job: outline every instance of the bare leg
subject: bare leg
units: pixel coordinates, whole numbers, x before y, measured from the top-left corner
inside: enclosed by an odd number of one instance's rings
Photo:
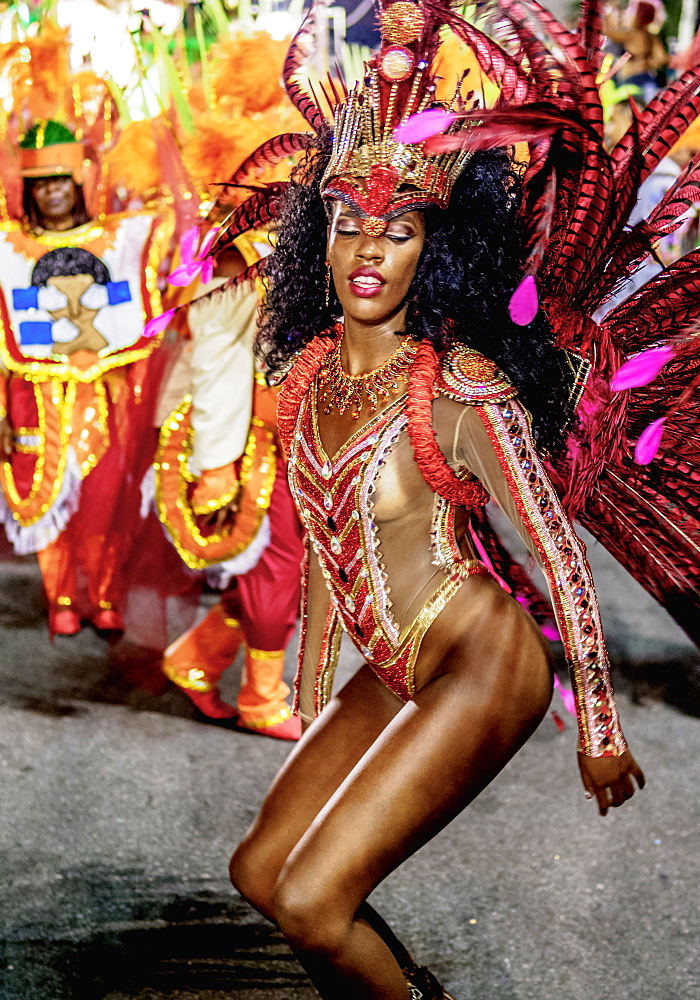
[[[386,875],[449,822],[495,776],[526,739],[546,711],[551,691],[551,676],[538,634],[528,617],[505,595],[492,595],[477,606],[468,628],[469,641],[442,650],[433,668],[423,672],[415,700],[402,708],[366,668],[355,677],[298,746],[273,786],[261,814],[232,860],[232,881],[262,913],[277,922],[324,998],[338,1000],[409,1000],[400,948],[392,934],[386,935],[364,900]]]
[[[326,803],[383,730],[402,708],[402,704],[377,678],[366,665],[344,687],[302,737],[274,780],[260,812],[231,859],[230,872],[233,884],[250,903],[269,919],[273,919],[271,908],[273,893],[281,871],[291,852]]]
[[[435,835],[485,787],[522,745],[545,713],[552,690],[549,665],[531,620],[509,600],[495,597],[498,615],[487,614],[472,626],[470,638],[444,656],[432,676],[386,728],[335,793],[294,848],[279,877],[271,912],[325,1000],[406,1000],[409,994],[399,964],[387,945],[357,912],[371,891],[407,857]]]

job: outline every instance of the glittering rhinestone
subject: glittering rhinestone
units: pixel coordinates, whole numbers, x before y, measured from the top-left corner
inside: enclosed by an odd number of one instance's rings
[[[371,651],[365,646],[361,646],[360,649],[361,653],[368,659],[372,658],[371,657]]]
[[[360,516],[358,511],[357,510],[353,510],[351,515],[353,519],[357,520]]]
[[[355,603],[350,595],[346,595],[344,600],[346,608],[349,612],[355,612]]]
[[[321,470],[321,474],[324,479],[327,479],[331,478],[332,472],[332,467],[329,460],[324,463],[324,464]]]
[[[341,544],[337,537],[333,536],[331,540],[331,549],[334,554],[340,554],[342,550]]]
[[[376,434],[372,434],[369,439],[368,438],[370,444],[376,444],[378,440],[378,436]]]
[[[400,82],[408,78],[415,65],[413,54],[409,49],[394,45],[384,50],[379,57],[379,70],[383,78],[389,82]]]
[[[325,509],[329,511],[332,509],[332,497],[330,492],[326,492],[324,497],[323,504]]]
[[[365,461],[369,459],[371,456],[371,451],[367,451],[363,452],[360,458],[361,461]]]

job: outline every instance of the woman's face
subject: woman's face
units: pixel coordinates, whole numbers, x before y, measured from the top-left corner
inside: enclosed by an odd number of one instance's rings
[[[72,220],[72,216],[76,207],[77,195],[77,188],[72,176],[52,176],[44,178],[38,178],[33,183],[31,192],[44,225],[48,229],[61,228],[61,224]]]
[[[379,237],[368,236],[362,231],[360,218],[353,210],[338,200],[334,200],[331,221],[328,232],[327,258],[332,268],[332,278],[345,317],[367,325],[380,324],[399,314],[404,307],[409,288],[415,274],[425,240],[425,226],[423,213],[418,211],[407,212],[390,221],[384,234]]]

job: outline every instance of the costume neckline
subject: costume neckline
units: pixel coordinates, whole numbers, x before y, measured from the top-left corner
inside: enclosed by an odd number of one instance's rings
[[[361,440],[365,433],[376,429],[381,422],[393,408],[399,410],[404,407],[408,396],[407,390],[397,396],[382,410],[372,415],[368,421],[361,427],[356,429],[340,446],[333,455],[329,455],[322,441],[318,416],[318,382],[314,380],[307,405],[311,408],[314,447],[318,456],[324,464],[328,463],[333,470],[345,453]]]

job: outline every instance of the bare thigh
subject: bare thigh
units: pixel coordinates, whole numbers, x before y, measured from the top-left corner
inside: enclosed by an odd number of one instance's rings
[[[385,687],[368,666],[364,666],[331,701],[320,717],[309,727],[278,773],[255,820],[232,858],[230,869],[233,884],[254,906],[271,919],[270,901],[281,870],[291,852],[323,807],[402,707],[402,702]]]
[[[441,655],[426,654],[429,662],[416,671],[419,685],[414,697],[386,726],[322,808],[292,850],[280,874],[273,904],[273,916],[291,940],[302,941],[310,911],[316,927],[333,928],[336,939],[342,939],[344,924],[352,922],[360,905],[383,878],[439,831],[485,787],[519,749],[545,714],[551,695],[551,672],[541,639],[528,616],[498,588],[479,588],[480,600],[471,603],[473,617],[464,633],[453,645],[436,643]]]

